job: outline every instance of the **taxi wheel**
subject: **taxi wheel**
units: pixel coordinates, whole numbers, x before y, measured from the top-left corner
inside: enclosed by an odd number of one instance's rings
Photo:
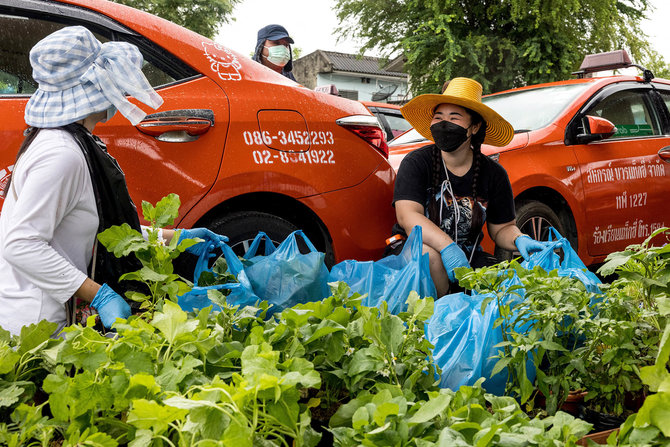
[[[527,202],[521,202],[517,208],[516,215],[517,226],[520,228],[521,232],[528,235],[534,239],[544,241],[548,240],[549,228],[553,227],[562,235],[566,235],[565,228],[559,217],[550,207],[543,203],[538,201],[529,201]],[[520,252],[506,250],[496,246],[495,251],[495,256],[500,260],[508,260],[520,256]]]
[[[206,226],[218,234],[227,236],[229,239],[228,245],[239,255],[243,255],[247,250],[259,231],[266,233],[276,247],[292,232],[298,229],[294,224],[280,217],[268,213],[252,211],[243,211],[228,214],[221,218],[211,222]],[[264,253],[264,242],[261,242],[258,251],[259,255]]]

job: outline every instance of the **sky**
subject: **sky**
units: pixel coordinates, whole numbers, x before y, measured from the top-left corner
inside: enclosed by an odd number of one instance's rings
[[[356,53],[360,47],[357,42],[351,41],[337,43],[337,36],[334,31],[338,24],[337,17],[331,8],[336,4],[335,0],[242,0],[240,4],[236,4],[232,15],[236,20],[221,27],[215,41],[245,55],[250,55],[253,51],[257,38],[257,31],[265,25],[277,23],[285,27],[295,42],[294,46],[300,48],[303,56],[317,50],[337,51],[347,53]],[[373,53],[365,53],[371,56],[378,55]]]
[[[244,0],[234,8],[232,15],[236,20],[222,26],[215,40],[234,50],[249,56],[255,46],[258,29],[268,24],[277,23],[285,27],[295,42],[294,46],[301,48],[303,57],[317,49],[350,53],[356,53],[360,47],[360,43],[353,41],[337,41],[337,36],[334,32],[338,22],[334,12],[331,8],[336,4],[335,0]],[[666,62],[670,61],[670,0],[650,0],[655,9],[650,20],[644,22],[643,28],[657,51],[663,56]],[[380,56],[371,51],[365,55]]]

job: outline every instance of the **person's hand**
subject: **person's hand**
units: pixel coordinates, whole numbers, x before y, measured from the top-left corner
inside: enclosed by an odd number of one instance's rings
[[[208,246],[216,246],[223,242],[227,242],[228,238],[225,236],[219,235],[206,228],[202,227],[203,228],[183,229],[174,230],[180,232],[178,243],[185,239],[190,239],[199,238],[204,240],[186,249],[186,252],[199,256],[206,250]]]
[[[546,245],[539,241],[535,240],[530,237],[526,235],[521,235],[514,240],[515,244],[524,259],[527,260],[530,254],[544,250]]]
[[[448,277],[451,282],[455,282],[456,280],[454,272],[454,269],[460,267],[465,267],[470,268],[470,265],[465,254],[459,246],[454,241],[439,252]]]
[[[127,319],[131,314],[131,308],[123,298],[113,290],[107,284],[103,284],[96,294],[90,305],[95,308],[100,316],[103,326],[109,329],[116,320],[118,318]]]

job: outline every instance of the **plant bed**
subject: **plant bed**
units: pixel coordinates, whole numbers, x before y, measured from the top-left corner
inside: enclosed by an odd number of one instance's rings
[[[621,424],[625,422],[625,417],[596,411],[584,405],[580,405],[578,413],[579,418],[593,424],[592,432],[600,432],[619,428]]]
[[[580,407],[583,402],[587,392],[582,390],[577,390],[575,391],[570,391],[564,402],[560,405],[559,409],[574,416],[579,415]],[[546,407],[546,399],[542,392],[539,390],[535,397],[534,403],[534,407],[545,409]]]
[[[162,246],[154,235],[158,215],[152,221],[150,241],[125,238],[118,227],[108,234],[120,253],[138,246],[146,268],[127,277],[141,277],[153,292],[141,302],[141,313],[116,322],[113,339],[96,332],[93,317],[67,328],[58,339],[49,338],[57,324],[44,321],[24,328],[16,337],[0,329],[0,445],[134,447],[164,445],[299,447],[370,445],[381,447],[402,445],[427,447],[441,445],[548,445],[559,447],[604,442],[615,430],[587,435],[592,425],[563,411],[583,399],[586,407],[625,414],[624,396],[649,389],[650,394],[637,415],[631,415],[619,429],[620,445],[639,445],[642,438],[647,445],[668,445],[670,396],[665,385],[669,383],[670,331],[664,313],[657,323],[665,328],[660,352],[657,338],[630,331],[624,333],[616,323],[618,308],[636,312],[637,304],[626,308],[622,289],[616,306],[600,307],[599,318],[610,318],[612,324],[589,325],[591,300],[566,280],[532,271],[525,302],[534,307],[525,311],[527,319],[543,323],[530,335],[523,324],[505,323],[511,337],[504,346],[516,363],[505,364],[524,382],[511,389],[513,396],[495,396],[482,389],[483,378],[455,390],[438,387],[440,371],[432,356],[432,345],[425,339],[424,326],[433,313],[433,299],[410,293],[406,312],[392,314],[385,305],[369,307],[343,283],[333,284],[329,298],[293,306],[266,319],[267,301],[242,308],[228,304],[225,294],[211,289],[207,296],[217,306],[186,312],[174,301],[181,288],[191,286],[172,273],[171,259],[184,250],[183,245]],[[592,366],[586,359],[593,353],[611,356],[599,359],[600,370],[586,382],[582,371]],[[154,207],[142,205],[146,213],[177,212],[177,201]],[[527,376],[525,355],[516,355],[519,350],[532,355],[538,382]],[[553,411],[541,409],[536,399],[541,389]],[[601,336],[599,344],[581,343],[580,334]],[[627,383],[620,376],[639,373],[643,383]],[[641,342],[629,345],[613,338],[618,334]],[[593,397],[569,390],[580,388],[599,391]],[[541,289],[552,291],[552,299],[543,299]],[[151,263],[156,256],[166,261],[160,265]],[[605,333],[606,328],[615,327],[619,334]],[[653,352],[653,365],[644,366]]]
[[[576,445],[585,446],[589,445],[588,441],[590,440],[597,444],[602,445],[606,445],[608,437],[614,432],[616,432],[620,429],[617,428],[591,433],[581,438]]]
[[[599,432],[619,428],[626,420],[624,415],[619,416],[594,410],[584,405],[579,405],[579,418],[593,425],[593,432]]]

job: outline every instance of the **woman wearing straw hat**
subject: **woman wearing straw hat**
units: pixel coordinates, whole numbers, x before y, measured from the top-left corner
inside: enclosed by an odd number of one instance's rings
[[[449,81],[441,94],[426,94],[415,97],[400,109],[402,114],[420,134],[435,143],[410,152],[403,160],[397,174],[393,201],[399,226],[408,234],[416,225],[422,226],[424,250],[429,254],[431,274],[439,296],[446,294],[455,280],[454,269],[458,267],[479,267],[496,263],[497,259],[481,250],[482,227],[486,221],[489,234],[497,245],[508,250],[518,249],[525,258],[532,252],[541,250],[544,245],[521,233],[516,225],[514,201],[509,179],[503,167],[480,152],[483,143],[502,147],[511,141],[514,131],[510,124],[481,101],[482,87],[476,80],[458,77]]]
[[[5,200],[0,218],[0,326],[16,335],[22,327],[45,319],[59,324],[59,331],[68,321],[65,304],[73,297],[89,303],[98,311],[103,325],[109,328],[118,317],[127,318],[130,314],[129,305],[109,286],[119,279],[109,276],[102,285],[87,276],[88,267],[108,271],[116,258],[99,254],[101,247],[95,246],[99,256],[91,263],[97,232],[111,225],[127,223],[140,231],[137,213],[128,193],[123,174],[100,140],[91,133],[96,124],[108,120],[117,110],[135,126],[147,114],[126,99],[126,93],[155,109],[164,102],[152,88],[141,70],[143,58],[136,46],[122,42],[109,42],[102,44],[83,26],[61,28],[34,45],[30,53],[33,76],[40,86],[27,103],[25,113],[26,137],[19,150],[12,176],[5,189]],[[211,243],[223,238],[203,228],[180,232],[180,238],[201,237]],[[164,238],[171,239],[174,231],[165,229]],[[191,248],[197,253],[203,247],[201,242]]]

